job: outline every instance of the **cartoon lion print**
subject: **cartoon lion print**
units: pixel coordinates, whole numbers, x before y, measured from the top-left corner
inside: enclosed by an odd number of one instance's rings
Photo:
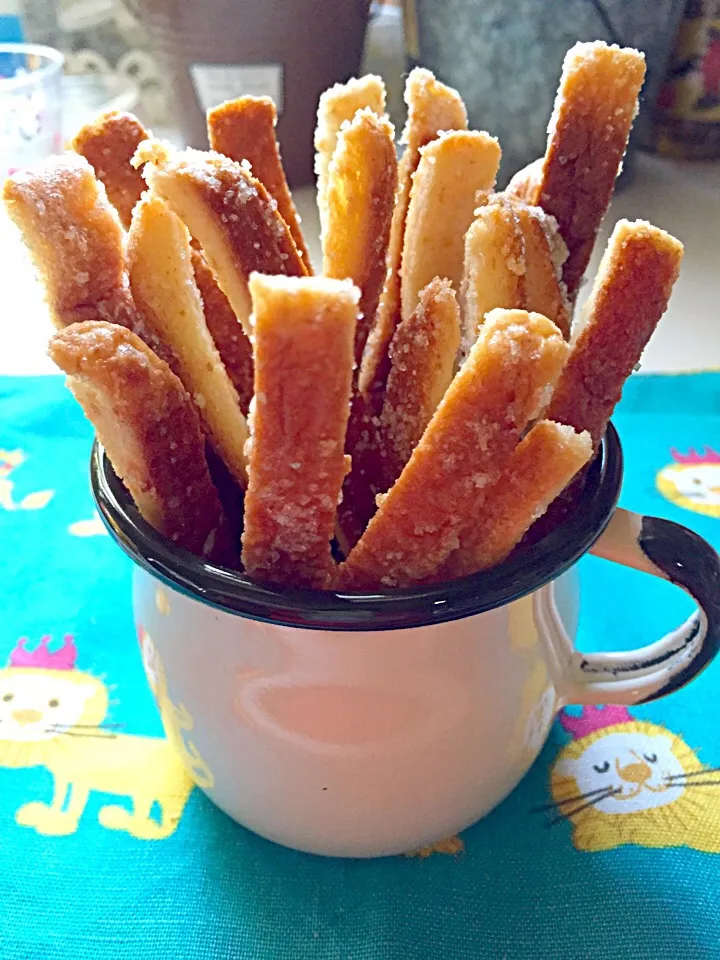
[[[122,803],[105,805],[99,810],[98,819],[103,828],[126,832],[139,840],[159,840],[170,836],[176,829],[193,785],[177,750],[169,739],[120,733],[106,723],[109,691],[100,679],[75,668],[77,652],[73,638],[67,635],[59,649],[50,650],[50,637],[43,637],[38,646],[30,651],[25,640],[20,640],[11,654],[9,665],[0,671],[0,767],[18,769],[44,766],[53,777],[54,785],[51,802],[33,800],[19,807],[14,818],[18,824],[50,837],[75,833],[92,792],[116,795]],[[180,732],[175,739],[182,743]]]
[[[707,445],[701,454],[692,449],[686,454],[682,454],[673,448],[670,452],[674,463],[665,467],[659,473],[656,481],[659,492],[673,503],[682,508],[716,518],[720,518],[720,455]]]
[[[576,849],[584,851],[602,851],[628,844],[650,847],[686,847],[710,853],[720,852],[720,769],[704,767],[695,753],[681,738],[660,725],[633,719],[625,707],[584,707],[580,716],[561,713],[560,722],[573,739],[561,752],[552,768],[551,781],[550,825],[568,819],[573,825],[572,839]]]

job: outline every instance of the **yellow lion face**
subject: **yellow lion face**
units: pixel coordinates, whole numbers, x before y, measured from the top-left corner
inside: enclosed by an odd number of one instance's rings
[[[97,726],[104,720],[108,705],[108,695],[103,683],[91,675],[75,670],[60,670],[17,667],[11,666],[0,670],[0,765],[21,767],[30,765],[34,762],[32,751],[18,750],[18,744],[41,744],[57,740],[78,724]]]
[[[708,462],[698,462],[696,463],[675,463],[664,468],[657,476],[657,486],[662,495],[680,507],[714,517],[720,517],[720,463]]]
[[[658,847],[687,845],[696,849],[715,850],[720,843],[720,775],[704,768],[693,751],[678,737],[667,729],[651,723],[631,721],[600,729],[568,744],[558,757],[551,774],[551,790],[556,809],[574,825],[573,842],[578,849],[591,850],[609,849],[628,843]]]

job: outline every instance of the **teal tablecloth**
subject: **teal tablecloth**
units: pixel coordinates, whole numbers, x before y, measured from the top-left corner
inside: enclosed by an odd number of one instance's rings
[[[642,799],[622,817],[597,818],[596,829],[579,836],[570,819],[532,811],[548,803],[550,776],[581,764],[615,762],[609,724],[640,751],[644,732],[682,763],[693,751],[709,768],[720,765],[717,698],[720,664],[716,664],[688,688],[660,702],[625,713],[564,718],[572,737],[560,723],[528,777],[498,810],[463,835],[463,853],[359,862],[325,860],[279,848],[234,825],[193,789],[174,828],[154,831],[163,838],[138,840],[123,829],[132,797],[142,796],[143,770],[139,754],[127,749],[102,777],[93,765],[116,740],[130,734],[162,739],[163,732],[142,672],[130,609],[130,566],[95,519],[86,475],[92,433],[59,378],[0,379],[0,523],[4,604],[0,640],[0,960],[219,960],[223,958],[382,960],[506,958],[674,960],[720,956],[720,785],[686,787],[664,806],[650,809]],[[623,505],[683,522],[720,546],[720,449],[720,373],[671,377],[637,376],[629,385],[616,421],[627,454]],[[585,594],[581,642],[588,650],[627,647],[654,640],[689,613],[689,601],[666,584],[587,558],[582,567]],[[98,721],[106,711],[103,729],[86,738],[2,739],[3,716],[28,695],[47,717],[48,729],[78,697],[93,698]],[[679,505],[658,490],[657,474],[682,461],[683,468],[662,474],[689,494]],[[67,793],[61,814],[47,811],[55,789]],[[590,759],[583,753],[592,740],[601,742]],[[583,739],[600,722],[599,734]]]

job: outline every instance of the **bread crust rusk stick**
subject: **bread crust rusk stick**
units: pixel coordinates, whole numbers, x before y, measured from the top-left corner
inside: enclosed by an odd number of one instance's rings
[[[129,228],[133,209],[146,187],[142,174],[132,166],[131,161],[139,145],[151,135],[135,116],[129,113],[117,111],[110,111],[100,115],[95,121],[82,127],[71,143],[72,149],[86,158],[93,168],[96,176],[105,186],[108,198],[117,211],[125,228]]]
[[[247,471],[244,447],[248,437],[247,423],[241,409],[237,393],[228,375],[206,325],[201,297],[195,284],[189,233],[184,225],[163,200],[153,196],[145,196],[135,210],[128,241],[128,258],[130,283],[136,305],[160,340],[171,348],[177,360],[176,371],[197,406],[211,443],[240,486],[246,485]]]
[[[466,350],[473,344],[487,311],[495,308],[524,309],[542,314],[555,322],[567,340],[569,336],[570,310],[561,277],[561,267],[567,255],[567,250],[552,219],[537,207],[530,207],[517,199],[500,194],[486,197],[465,237],[464,274],[461,288],[464,328],[463,332]]]
[[[145,521],[174,542],[199,556],[213,556],[218,546],[222,514],[219,498],[210,477],[204,451],[205,443],[197,410],[179,379],[147,345],[128,329],[104,322],[86,322],[73,325],[54,335],[49,344],[50,357],[69,376],[68,385],[94,427],[117,473],[128,489]]]
[[[539,205],[555,219],[570,253],[563,267],[563,277],[570,300],[574,302],[590,258],[598,230],[609,204],[638,106],[638,99],[645,75],[645,56],[635,49],[612,46],[598,42],[576,44],[566,55],[554,109],[549,126],[549,138],[540,176],[536,180],[535,191],[531,189],[534,173],[519,180],[519,192],[528,203]]]
[[[43,283],[52,321],[58,329],[83,319],[96,319],[105,302],[111,300],[108,309],[118,314],[116,322],[132,324],[132,307],[125,293],[124,231],[116,211],[108,200],[104,186],[96,179],[92,167],[83,156],[69,152],[50,158],[38,166],[11,175],[4,184],[3,196],[9,215],[19,228]]]
[[[250,322],[251,306],[247,281],[252,272],[298,276],[306,275],[306,270],[287,226],[277,211],[277,206],[264,187],[242,165],[219,154],[192,150],[174,151],[169,145],[156,141],[145,141],[138,149],[133,162],[137,165],[145,164],[143,174],[154,194],[166,200],[199,244],[221,288],[248,336],[253,336]]]
[[[323,249],[323,275],[330,278],[349,279],[361,290],[360,315],[356,331],[355,360],[359,365],[370,325],[374,318],[385,275],[387,250],[397,182],[397,161],[392,124],[366,108],[356,113],[352,121],[341,128],[329,167],[326,191],[326,226]]]
[[[193,247],[191,254],[194,279],[202,300],[206,325],[214,341],[223,364],[237,392],[242,412],[247,416],[253,392],[253,358],[252,345],[231,307],[227,298],[217,284],[214,276],[201,252]]]
[[[309,278],[268,277],[255,274],[249,279],[255,318],[255,393],[249,461],[249,481],[245,501],[245,521],[242,542],[242,560],[248,574],[256,579],[291,586],[321,588],[327,586],[333,571],[330,542],[334,533],[336,511],[346,467],[344,445],[352,381],[353,351],[359,292],[349,281]]]
[[[141,173],[131,163],[137,147],[151,135],[132,114],[113,111],[102,115],[95,122],[84,126],[73,141],[73,148],[91,163],[97,176],[104,184],[110,201],[115,207],[126,228],[130,226],[133,210],[147,186]],[[238,393],[243,414],[247,412],[252,393],[252,347],[244,330],[235,316],[226,297],[220,289],[201,251],[195,247],[192,254],[195,281],[202,296],[206,322],[228,373]],[[159,347],[160,353],[172,366],[176,366],[174,358]],[[105,319],[116,319],[105,310]],[[158,349],[158,343],[150,343],[154,348]]]
[[[545,160],[543,156],[533,161],[515,173],[508,183],[503,195],[514,197],[530,205],[537,203],[538,199],[538,189],[542,175]]]
[[[475,131],[452,131],[443,133],[420,150],[420,159],[413,179],[406,222],[401,271],[401,316],[404,321],[414,313],[421,290],[436,276],[449,279],[458,290],[463,276],[464,237],[473,220],[477,193],[493,188],[500,161],[501,151],[497,140],[486,133]]]
[[[270,97],[244,96],[221,104],[208,111],[207,118],[208,136],[211,149],[238,162],[249,161],[253,176],[263,184],[268,192],[277,202],[278,210],[288,227],[308,273],[312,272],[310,258],[300,226],[300,220],[287,183],[275,130],[277,119],[276,106]]]
[[[460,535],[480,508],[488,489],[500,478],[528,422],[536,416],[561,369],[569,348],[555,325],[541,315],[498,310],[489,314],[467,359],[449,387],[402,474],[384,498],[357,545],[339,570],[338,579],[342,589],[408,586],[431,578],[460,544]]]
[[[398,325],[390,349],[391,364],[381,419],[382,446],[384,450],[385,488],[389,488],[399,476],[451,382],[460,342],[460,315],[455,295],[449,280],[435,278],[423,290],[413,315]]]
[[[460,537],[460,547],[446,562],[437,579],[442,580],[460,577],[491,568],[505,559],[520,542],[531,525],[546,512],[549,505],[555,500],[592,456],[593,448],[588,432],[577,433],[572,427],[544,420],[535,424],[514,450],[498,481],[489,490],[477,516]]]
[[[315,161],[315,172],[317,180],[317,200],[320,222],[321,240],[323,244],[327,223],[327,190],[330,164],[337,142],[338,135],[343,123],[351,121],[358,110],[369,109],[379,117],[384,116],[386,107],[386,92],[384,83],[379,76],[369,74],[359,78],[352,78],[346,83],[333,85],[320,96],[317,113],[317,123],[314,135]]]
[[[590,432],[596,449],[615,406],[620,399],[624,383],[640,360],[642,352],[665,310],[682,261],[683,245],[666,232],[643,221],[629,222],[621,219],[615,227],[600,265],[591,295],[584,309],[585,319],[573,344],[572,351],[544,417]]]
[[[412,180],[420,159],[420,149],[438,136],[441,131],[467,129],[467,112],[461,97],[456,91],[437,80],[429,70],[415,67],[410,73],[406,82],[404,98],[408,108],[408,116],[401,140],[405,148],[399,167],[398,188],[389,241],[387,273],[376,318],[370,334],[359,378],[359,386],[362,393],[369,394],[378,381],[381,394],[388,371],[388,350],[395,329],[401,318],[400,270]]]

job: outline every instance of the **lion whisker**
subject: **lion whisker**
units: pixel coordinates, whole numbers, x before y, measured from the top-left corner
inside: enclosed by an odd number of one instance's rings
[[[52,733],[64,736],[69,736],[90,738],[111,739],[115,738],[119,735],[112,731],[105,732],[100,729],[92,730],[74,730],[70,728],[66,729],[58,728],[46,728],[46,733]]]
[[[589,800],[580,806],[568,811],[562,811],[558,816],[547,822],[546,827],[552,827],[566,820],[571,818],[586,809],[609,797],[617,794],[621,792],[621,788],[620,787],[610,788],[600,795]]]
[[[102,729],[121,728],[125,726],[123,723],[105,722],[98,724],[70,723],[66,724],[58,723],[52,723],[48,725],[50,727],[68,729]]]
[[[547,812],[554,809],[589,798],[599,793],[603,793],[612,788],[607,786],[600,788],[596,788],[585,793],[579,794],[538,806],[530,809],[529,813],[540,813]]]
[[[697,770],[689,771],[683,771],[682,773],[672,774],[665,778],[667,781],[671,781],[691,777],[695,777],[712,773],[720,772],[720,767],[708,767]]]
[[[686,788],[696,787],[703,786],[720,786],[720,778],[715,780],[706,780],[702,781],[694,780],[674,785],[680,785]]]

